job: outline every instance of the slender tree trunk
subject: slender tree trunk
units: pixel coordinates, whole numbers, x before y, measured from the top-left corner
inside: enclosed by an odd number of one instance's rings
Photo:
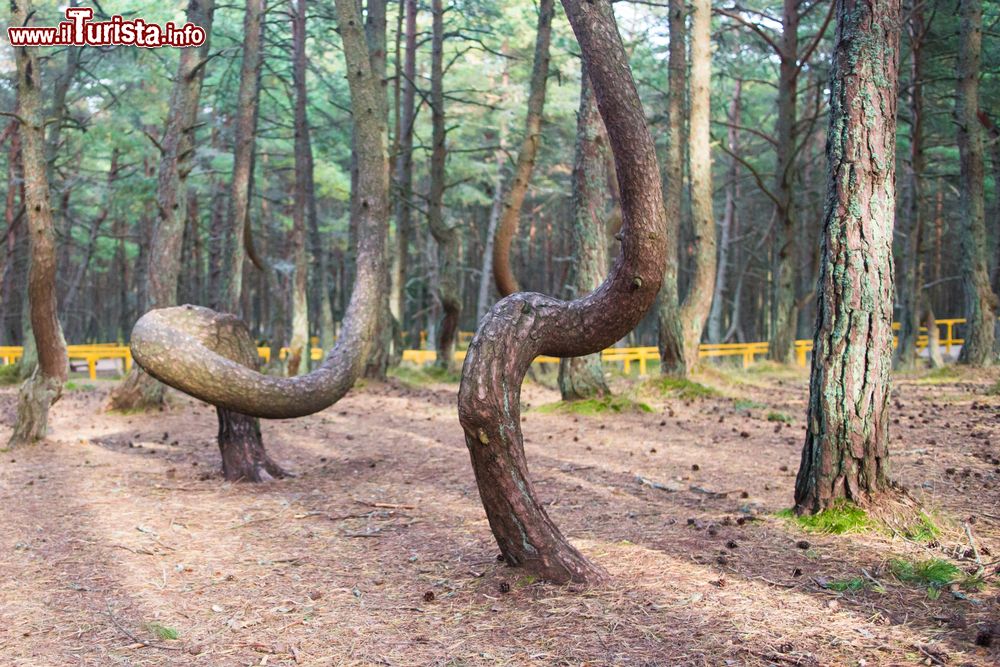
[[[437,366],[447,369],[454,369],[454,353],[462,304],[459,291],[460,253],[461,236],[457,227],[445,221],[443,213],[443,203],[447,156],[443,80],[443,51],[444,33],[442,0],[432,0],[432,51],[431,74],[432,145],[430,171],[430,189],[428,205],[428,221],[430,230],[438,246],[439,267],[437,291],[443,314],[437,337]]]
[[[720,236],[715,287],[708,322],[708,340],[713,343],[722,343],[724,307],[732,240],[735,233],[737,212],[737,203],[739,196],[739,164],[734,157],[730,162],[727,175],[725,208],[719,232]],[[741,119],[742,79],[736,79],[732,99],[729,107],[727,141],[730,152],[735,156],[741,153],[739,127]]]
[[[308,307],[308,263],[306,243],[307,223],[307,213],[312,197],[312,156],[307,111],[307,98],[306,77],[307,67],[306,44],[306,0],[296,0],[292,18],[293,65],[295,148],[295,186],[293,202],[292,254],[295,267],[292,289],[292,330],[287,368],[288,375],[293,376],[310,368],[309,318]]]
[[[577,118],[577,131],[572,183],[573,189],[572,264],[568,298],[577,299],[595,290],[603,281],[608,269],[607,244],[604,232],[607,216],[605,163],[606,165],[607,136],[585,68],[581,73],[580,103]],[[558,382],[563,400],[576,400],[609,395],[610,390],[605,380],[600,352],[582,357],[565,358],[560,361]]]
[[[176,305],[181,261],[183,236],[186,220],[187,178],[192,168],[199,103],[206,61],[210,53],[210,37],[215,7],[214,0],[189,0],[186,20],[205,29],[206,37],[203,46],[181,49],[157,174],[157,203],[158,214],[145,260],[143,277],[146,283],[143,289],[147,302],[143,307],[158,308]],[[110,408],[120,410],[153,409],[163,407],[165,398],[163,385],[151,378],[136,365],[110,396]]]
[[[784,0],[778,89],[776,133],[776,169],[774,191],[777,200],[778,223],[775,229],[771,330],[768,355],[770,359],[789,364],[793,359],[796,321],[796,221],[795,172],[798,72],[798,29],[799,25],[798,0]]]
[[[829,169],[827,205],[824,219],[821,267],[806,439],[795,489],[796,512],[812,513],[827,509],[842,499],[868,506],[893,487],[888,475],[888,448],[893,280],[892,239],[895,208],[895,146],[900,0],[836,0],[837,29],[831,78],[830,119],[827,146]]]
[[[510,262],[511,243],[517,232],[522,206],[526,196],[538,150],[542,138],[541,127],[550,58],[550,47],[554,4],[554,0],[539,0],[539,14],[532,72],[527,107],[525,136],[520,147],[511,185],[504,200],[502,214],[497,229],[493,250],[493,272],[498,292],[502,298],[519,290]]]
[[[959,43],[955,116],[957,124],[961,171],[960,205],[961,209],[961,270],[966,320],[964,340],[959,361],[975,367],[992,366],[996,361],[994,346],[998,304],[996,295],[992,293],[988,268],[984,200],[984,147],[981,127],[977,114],[979,107],[979,84],[982,30],[982,0],[960,0]]]
[[[993,206],[991,214],[993,227],[997,232],[995,242],[993,273],[992,282],[994,293],[1000,296],[1000,128],[985,110],[980,110],[979,115],[980,120],[987,134],[993,172],[994,190]]]
[[[712,196],[710,113],[711,43],[711,0],[692,0],[692,18],[690,38],[690,119],[689,152],[691,183],[691,201],[694,259],[693,274],[680,309],[681,329],[684,340],[683,344],[685,375],[689,374],[698,363],[700,342],[711,305],[714,285],[716,280],[717,248]]]
[[[406,286],[409,251],[412,233],[413,167],[413,151],[415,115],[417,28],[417,0],[403,0],[403,12],[405,9],[405,58],[402,68],[402,79],[399,83],[401,90],[401,100],[397,141],[399,148],[396,160],[396,179],[398,194],[395,205],[396,230],[395,235],[395,249],[390,300],[394,317],[403,325],[406,314]]]
[[[684,100],[687,88],[686,27],[685,0],[669,0],[669,30],[670,38],[668,62],[669,82],[668,113],[668,143],[666,151],[663,188],[665,205],[667,256],[658,307],[658,343],[662,374],[683,377],[687,371],[685,360],[684,339],[681,323],[678,277],[679,262],[678,237],[682,213],[683,169],[682,130],[684,115]]]
[[[506,111],[501,111],[498,123],[498,131],[497,135],[498,147],[494,155],[496,166],[493,189],[493,198],[488,220],[477,299],[476,319],[477,324],[489,309],[492,302],[491,293],[494,285],[493,272],[493,258],[497,229],[503,209],[505,194],[504,179],[507,161],[506,146],[508,127],[508,116]],[[501,95],[509,89],[509,74],[506,58],[503,63],[504,67],[501,79]],[[506,44],[503,51],[506,55]]]
[[[44,124],[41,103],[41,77],[36,48],[14,49],[18,78],[17,101],[22,147],[22,165],[25,185],[24,198],[30,236],[31,264],[28,276],[28,292],[32,329],[38,353],[38,364],[19,392],[17,415],[8,447],[30,444],[46,437],[49,407],[59,399],[68,373],[67,351],[58,317],[56,298],[57,255],[46,164]],[[30,0],[11,0],[11,25],[26,25],[33,12]]]
[[[564,0],[563,6],[577,36],[615,156],[621,190],[624,224],[621,232],[622,251],[604,283],[590,295],[568,303],[536,293],[520,293],[498,302],[483,320],[467,354],[459,395],[459,412],[480,493],[490,525],[506,562],[548,580],[594,582],[606,576],[603,570],[588,561],[567,542],[536,499],[525,461],[520,413],[520,386],[533,359],[539,354],[578,356],[597,352],[625,335],[637,324],[655,300],[662,278],[665,249],[663,208],[659,172],[654,147],[609,0]]]
[[[914,368],[917,359],[916,348],[920,322],[920,280],[919,261],[923,223],[924,178],[925,160],[923,145],[923,98],[924,54],[923,43],[926,30],[922,4],[917,0],[909,13],[908,28],[910,39],[911,64],[910,73],[910,175],[906,217],[906,233],[898,292],[900,325],[893,366],[902,369]]]

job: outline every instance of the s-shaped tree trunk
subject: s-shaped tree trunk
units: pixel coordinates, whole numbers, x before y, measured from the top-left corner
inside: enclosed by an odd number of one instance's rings
[[[186,189],[187,178],[192,166],[195,147],[194,138],[205,65],[210,53],[210,38],[216,0],[188,0],[187,21],[204,28],[206,37],[202,46],[181,49],[162,146],[162,152],[157,172],[157,194],[158,222],[154,228],[146,261],[146,281],[145,290],[150,308],[161,308],[176,305],[178,282],[181,266],[183,233],[186,219],[187,194]],[[164,386],[135,365],[126,378],[110,395],[110,408],[119,410],[152,409],[164,405]]]
[[[959,45],[955,116],[958,128],[961,174],[960,202],[961,210],[961,276],[965,303],[966,331],[959,361],[972,366],[990,366],[995,362],[994,341],[998,304],[990,283],[987,258],[986,241],[984,187],[985,171],[982,129],[978,117],[982,29],[982,0],[960,0]]]
[[[527,193],[538,149],[541,142],[541,127],[550,58],[550,47],[554,6],[554,0],[539,0],[539,13],[533,66],[527,107],[525,135],[519,150],[512,181],[504,201],[500,221],[498,225],[493,250],[493,273],[498,292],[503,297],[518,291],[519,287],[510,264],[511,243],[517,231],[522,206]]]
[[[372,69],[360,14],[354,0],[335,0],[350,89],[352,110],[358,142],[357,273],[340,337],[321,365],[311,373],[293,378],[261,375],[250,365],[234,360],[227,347],[220,347],[216,330],[241,328],[231,324],[231,316],[193,305],[150,311],[137,322],[130,338],[134,358],[154,377],[197,398],[231,411],[263,418],[290,418],[312,414],[333,404],[347,393],[362,371],[373,340],[383,296],[387,288],[386,249],[388,219],[388,160],[386,150],[386,120],[378,101],[383,90]]]
[[[594,582],[604,578],[603,569],[591,563],[565,539],[538,502],[527,469],[520,422],[520,387],[532,360],[540,354],[564,357],[596,353],[628,333],[652,305],[661,284],[665,259],[664,216],[659,171],[653,143],[609,0],[563,0],[563,5],[578,40],[615,157],[622,202],[621,251],[605,282],[589,295],[567,303],[538,293],[517,293],[499,301],[483,319],[468,352],[459,393],[458,408],[479,489],[491,527],[506,562],[548,580]]]
[[[8,447],[30,444],[45,437],[49,407],[59,399],[68,373],[67,351],[58,317],[56,292],[57,258],[46,163],[44,125],[41,109],[41,77],[36,48],[15,48],[15,56],[18,80],[17,109],[20,125],[25,208],[28,222],[31,256],[27,290],[30,303],[30,319],[38,356],[38,364],[20,389],[16,419]],[[11,25],[25,26],[33,12],[30,0],[11,0]]]
[[[892,235],[895,210],[895,146],[900,0],[836,0],[837,29],[831,78],[830,117],[827,145],[829,176],[822,242],[817,321],[811,375],[807,433],[795,490],[796,512],[816,513],[843,499],[867,506],[892,487],[888,472],[888,445],[893,289]]]
[[[584,69],[581,73],[581,88],[574,162],[572,178],[573,194],[573,221],[572,232],[573,260],[571,267],[569,298],[578,298],[596,289],[607,275],[608,245],[605,232],[607,215],[606,194],[607,178],[605,172],[607,144],[607,136],[587,73]],[[601,352],[590,355],[561,359],[559,366],[558,382],[563,400],[576,400],[609,395],[610,391],[604,376]]]

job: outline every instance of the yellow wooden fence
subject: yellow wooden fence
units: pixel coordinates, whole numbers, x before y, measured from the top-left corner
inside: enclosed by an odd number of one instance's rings
[[[68,346],[70,362],[85,362],[90,379],[96,379],[98,360],[122,360],[126,372],[133,365],[130,348],[114,342]],[[699,351],[699,358],[740,357],[743,368],[751,366],[757,357],[767,355],[768,342],[743,343],[701,344]],[[633,363],[638,363],[639,375],[646,375],[648,362],[660,360],[657,347],[614,347],[602,351],[602,360],[607,363],[622,363],[625,375],[631,374]],[[963,344],[963,339],[954,337],[955,325],[965,323],[963,318],[936,320],[940,332],[943,327],[944,335],[940,336],[939,343],[950,354],[954,346]],[[403,361],[422,365],[433,362],[436,358],[435,350],[413,349],[403,351]],[[810,340],[796,340],[795,345],[796,362],[804,368],[814,343]],[[24,353],[20,346],[0,346],[0,363],[7,364],[15,363]],[[271,347],[258,347],[258,353],[265,364],[271,361]],[[323,360],[325,353],[321,347],[311,347],[311,359],[315,361]],[[534,363],[553,364],[560,362],[558,357],[538,356]],[[922,328],[917,343],[918,350],[927,347],[926,329]],[[465,344],[472,339],[472,332],[460,332],[459,338],[460,344]],[[455,360],[463,361],[466,354],[465,350],[456,350]],[[284,361],[288,353],[288,348],[280,348],[278,357]],[[898,323],[892,327],[898,329]]]

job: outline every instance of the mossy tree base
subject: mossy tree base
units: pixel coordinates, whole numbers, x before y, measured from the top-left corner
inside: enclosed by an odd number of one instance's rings
[[[108,407],[112,410],[129,412],[134,411],[153,411],[162,409],[166,406],[165,386],[136,365],[132,369],[128,375],[111,394]]]
[[[605,379],[600,353],[597,354],[571,358],[561,360],[559,366],[558,383],[563,401],[583,400],[610,396],[611,392]]]
[[[13,432],[7,444],[8,449],[33,444],[46,436],[48,428],[48,418],[49,408],[60,398],[62,391],[62,379],[48,377],[37,371],[22,385],[19,392],[17,414]]]

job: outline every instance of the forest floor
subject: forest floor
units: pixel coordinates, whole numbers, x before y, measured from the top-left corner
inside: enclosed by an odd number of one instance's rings
[[[662,392],[656,382],[616,379],[613,387],[652,409],[583,415],[543,409],[559,397],[552,388],[530,381],[524,390],[526,451],[536,489],[556,522],[581,550],[612,573],[610,584],[587,590],[538,582],[501,563],[480,503],[455,407],[457,384],[432,383],[413,371],[384,384],[367,382],[331,409],[301,420],[263,423],[266,446],[297,477],[260,486],[226,483],[219,477],[214,410],[178,394],[163,413],[122,415],[103,412],[112,380],[76,381],[54,410],[50,441],[0,457],[0,662],[5,666],[128,665],[996,665],[1000,659],[1000,397],[989,394],[1000,375],[949,370],[895,377],[891,430],[893,475],[921,502],[941,532],[918,541],[873,528],[842,534],[813,533],[778,512],[790,506],[803,436],[808,377],[802,371],[759,367],[751,373],[707,370],[697,380],[713,389],[706,397],[693,386]],[[16,387],[0,388],[0,442],[9,436],[15,410]],[[971,538],[985,571],[977,571]]]

